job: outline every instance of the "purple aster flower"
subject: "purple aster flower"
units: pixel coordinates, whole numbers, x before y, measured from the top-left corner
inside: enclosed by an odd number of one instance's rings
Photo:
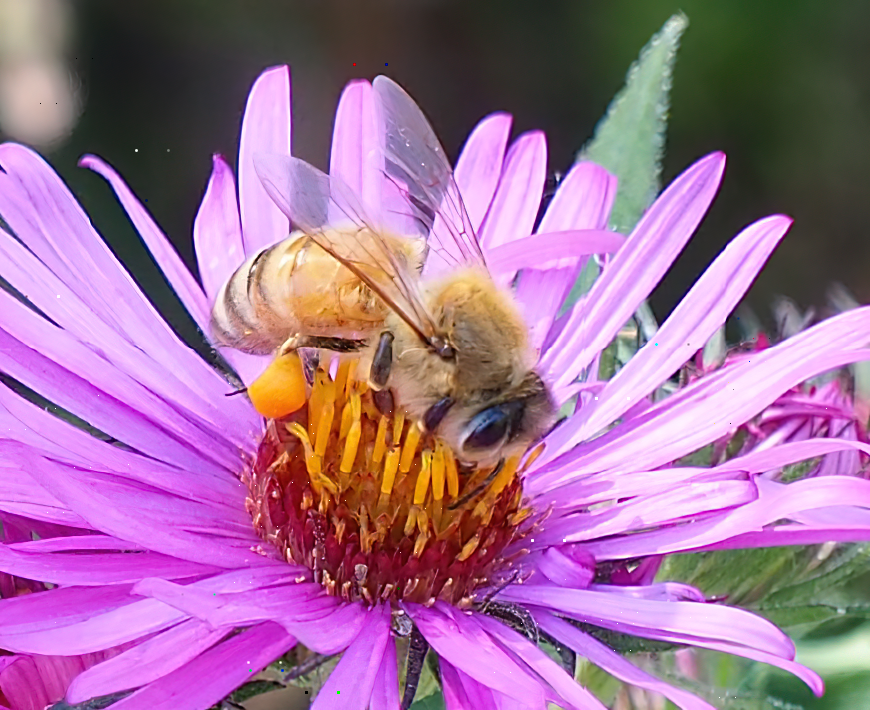
[[[454,469],[455,460],[398,417],[384,423],[349,366],[318,373],[302,420],[266,423],[243,397],[227,397],[229,382],[171,331],[105,245],[61,180],[36,154],[16,144],[0,145],[1,274],[17,293],[0,292],[0,370],[107,436],[94,436],[5,387],[0,392],[0,511],[54,527],[57,533],[0,545],[0,571],[51,587],[0,602],[0,646],[16,654],[79,656],[122,646],[124,651],[79,673],[67,689],[67,702],[127,692],[112,708],[208,708],[298,643],[323,655],[344,653],[315,701],[315,708],[397,708],[400,704],[395,635],[411,633],[411,647],[435,649],[447,708],[604,707],[534,642],[542,637],[581,655],[627,683],[663,694],[683,709],[710,708],[709,704],[644,672],[587,632],[591,626],[663,641],[723,651],[783,667],[821,693],[821,679],[794,661],[794,645],[776,626],[747,611],[707,602],[699,591],[683,584],[613,584],[601,570],[619,568],[636,573],[632,560],[688,550],[870,539],[870,481],[836,475],[784,484],[761,475],[824,453],[870,450],[863,442],[837,437],[784,442],[710,467],[674,463],[748,421],[809,377],[869,357],[870,309],[846,312],[650,405],[646,397],[682,366],[723,323],[791,224],[779,215],[749,225],[714,261],[648,344],[609,381],[589,385],[583,375],[669,268],[703,217],[723,176],[724,156],[704,157],[672,182],[626,239],[603,231],[615,188],[613,177],[589,162],[573,166],[534,232],[545,177],[546,147],[541,133],[524,134],[508,146],[510,118],[500,114],[485,119],[472,133],[456,165],[456,179],[497,281],[512,284],[540,353],[539,370],[560,405],[583,392],[579,406],[518,467],[505,467],[474,499],[462,500],[488,473]],[[208,333],[209,301],[246,256],[287,236],[288,224],[252,173],[253,153],[289,151],[289,76],[285,67],[261,75],[251,92],[242,127],[238,194],[228,165],[218,157],[194,229],[202,286],[187,270],[146,211],[111,168],[92,156],[82,161],[108,179],[167,278],[197,323]],[[379,194],[372,86],[355,81],[342,96],[336,119],[330,168],[370,204]],[[615,252],[589,293],[560,318],[557,312],[585,257]],[[223,351],[244,382],[251,383],[267,364],[264,359]]]

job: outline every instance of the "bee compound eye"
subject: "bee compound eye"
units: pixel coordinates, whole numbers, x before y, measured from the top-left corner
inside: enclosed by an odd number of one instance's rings
[[[475,450],[488,449],[501,443],[513,431],[522,415],[522,404],[518,402],[509,402],[490,407],[479,412],[470,421],[468,427],[469,432],[463,443],[463,448]]]

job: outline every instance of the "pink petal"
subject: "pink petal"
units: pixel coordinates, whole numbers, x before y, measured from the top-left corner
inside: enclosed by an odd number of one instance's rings
[[[239,425],[253,427],[258,419],[247,402],[229,402],[224,395],[229,388],[228,383],[187,346],[183,346],[184,355],[162,345],[157,359],[147,352],[149,346],[121,328],[116,328],[97,316],[80,298],[81,292],[73,292],[37,258],[14,239],[0,231],[0,254],[4,261],[4,278],[18,290],[28,294],[30,301],[62,328],[51,324],[4,292],[1,325],[19,340],[46,355],[56,353],[55,360],[68,369],[78,363],[80,374],[95,385],[99,381],[125,382],[139,390],[139,408],[148,411],[162,410],[157,420],[180,422],[183,417],[171,404],[189,412],[187,419],[204,418],[198,424],[219,434],[220,439],[233,438],[238,446],[246,446],[238,431]],[[34,375],[28,356],[22,361],[19,356],[10,366],[18,370],[29,368]],[[54,392],[42,389],[41,393],[51,399]],[[65,394],[64,385],[58,382],[61,397]],[[120,397],[126,403],[136,401],[130,394],[130,399]],[[160,319],[161,328],[168,329],[166,323]],[[188,435],[195,436],[189,428]]]
[[[699,640],[710,639],[741,647],[753,648],[785,658],[794,658],[794,645],[787,636],[767,620],[738,608],[692,602],[662,602],[599,591],[567,589],[563,587],[540,585],[510,585],[499,594],[501,600],[534,605],[567,615],[578,620],[644,637],[665,636],[694,645],[700,645]]]
[[[289,234],[289,221],[269,197],[261,184],[254,167],[252,156],[256,153],[291,155],[290,75],[288,66],[277,66],[263,72],[256,80],[249,95],[242,123],[239,157],[239,198],[243,238],[246,256],[251,256],[259,250],[276,243]]]
[[[98,157],[86,154],[79,162],[79,166],[90,169],[104,177],[111,186],[134,226],[148,248],[162,272],[194,320],[204,332],[208,333],[209,311],[208,301],[202,289],[181,259],[170,242],[157,225],[153,218],[114,169]]]
[[[512,696],[530,705],[540,705],[543,700],[543,691],[540,685],[516,664],[489,636],[461,612],[456,612],[448,605],[438,602],[432,609],[414,604],[403,605],[433,649],[448,662],[461,669],[475,680],[491,688]]]
[[[755,354],[751,360],[717,372],[700,379],[650,409],[642,416],[624,423],[589,444],[580,446],[560,460],[561,472],[554,470],[545,476],[549,484],[572,477],[567,468],[589,471],[630,468],[653,469],[680,458],[727,434],[775,401],[780,395],[804,381],[823,372],[870,357],[870,352],[859,350],[870,338],[870,308],[860,308],[838,315],[806,330],[782,343]],[[548,448],[542,458],[542,467],[561,451],[567,450],[575,440],[576,423],[570,420],[548,437]]]
[[[840,505],[870,508],[870,481],[844,476],[832,476],[819,479],[806,479],[786,485],[756,478],[760,494],[759,499],[727,514],[718,515],[689,525],[638,533],[627,538],[615,538],[590,542],[586,547],[598,560],[611,559],[624,559],[632,557],[685,551],[710,546],[739,535],[760,532],[764,526],[806,511]],[[832,540],[837,539],[834,534],[839,526],[832,525]],[[861,537],[860,530],[855,530],[855,540]]]
[[[201,280],[209,302],[213,302],[222,285],[245,260],[234,176],[231,169],[222,156],[214,154],[212,173],[194,222],[193,234],[195,250],[197,256]]]
[[[381,662],[371,695],[370,710],[397,710],[400,706],[396,649],[395,642],[392,637],[388,637]]]
[[[220,568],[191,563],[153,552],[139,552],[133,555],[123,550],[113,554],[104,553],[86,554],[80,552],[75,555],[48,553],[25,552],[26,546],[18,546],[16,550],[7,545],[0,545],[0,570],[16,576],[55,584],[91,586],[136,582],[143,577],[158,576],[170,579],[182,579],[217,572]]]
[[[574,164],[560,183],[538,227],[538,232],[547,232],[580,229],[606,229],[617,190],[617,178],[602,167],[589,161],[581,161]]]
[[[614,232],[597,229],[574,229],[549,233],[537,233],[531,236],[519,238],[491,249],[487,256],[487,265],[494,276],[502,279],[513,276],[518,270],[530,267],[537,269],[550,269],[575,262],[579,257],[600,253],[614,253],[620,249],[625,242],[625,237]]]
[[[276,623],[264,623],[249,629],[211,648],[180,668],[114,704],[113,710],[178,710],[182,708],[210,708],[295,645],[295,639]]]
[[[657,332],[655,341],[647,344],[608,382],[595,405],[584,408],[574,426],[578,427],[578,438],[585,439],[601,430],[624,414],[634,402],[645,397],[669,377],[712,337],[744,295],[771,254],[790,226],[791,219],[780,216],[773,216],[755,223],[741,232],[703,274]]]
[[[250,550],[258,541],[249,524],[243,525],[244,510],[233,520],[226,515],[226,510],[209,512],[206,507],[154,491],[148,496],[146,488],[121,481],[116,477],[86,471],[57,462],[52,466],[44,459],[33,459],[30,470],[38,482],[50,485],[53,492],[72,510],[78,513],[98,530],[117,537],[139,543],[148,549],[192,561],[225,568],[264,563],[266,559]]]
[[[672,182],[641,219],[626,243],[594,285],[584,301],[575,305],[564,328],[542,359],[542,367],[548,381],[558,390],[571,384],[597,353],[607,345],[663,276],[701,221],[718,189],[725,163],[724,154],[715,153],[697,162]]]
[[[750,481],[714,481],[687,485],[655,495],[637,497],[608,507],[567,515],[555,520],[547,520],[527,545],[533,549],[553,544],[577,542],[641,530],[722,509],[745,505],[757,498],[756,485]]]
[[[22,252],[21,247],[4,233],[0,234],[3,253],[14,262],[4,268],[4,277],[57,323],[106,356],[110,362],[145,380],[152,389],[171,401],[182,401],[188,409],[220,421],[225,417],[226,435],[232,436],[231,420],[250,418],[244,411],[243,403],[221,402],[227,387],[225,380],[176,335],[143,294],[94,230],[81,208],[59,178],[40,157],[19,145],[5,144],[0,147],[0,160],[6,172],[0,175],[0,214],[30,251]],[[152,377],[154,363],[161,363],[160,376]]]
[[[446,710],[499,710],[492,691],[443,659],[439,659],[439,665],[442,675],[442,685],[445,702]]]
[[[511,128],[512,120],[510,115],[503,113],[494,113],[481,120],[470,134],[457,160],[455,171],[455,178],[467,210],[472,226],[478,231],[491,204],[502,173],[506,148]]]
[[[536,561],[536,568],[545,577],[553,583],[562,586],[584,589],[588,587],[594,578],[595,569],[594,558],[590,558],[592,564],[585,565],[578,562],[557,547],[548,547]]]
[[[560,696],[558,703],[583,710],[590,708],[598,708],[605,710],[605,706],[591,693],[581,686],[542,650],[515,631],[485,615],[479,614],[472,617],[484,630],[498,641],[500,645],[522,661]]]
[[[146,685],[159,679],[191,661],[232,632],[230,628],[214,629],[202,622],[195,620],[188,620],[154,636],[112,658],[90,668],[79,675],[72,681],[66,694],[67,701],[72,704],[82,703],[91,698],[102,696]]]
[[[231,169],[222,156],[216,154],[213,158],[213,170],[204,196],[194,222],[193,237],[200,275],[209,305],[213,304],[221,288],[226,281],[245,260],[235,182]],[[263,372],[268,361],[264,358],[247,354],[227,348],[221,352],[247,385]],[[207,336],[211,336],[210,317],[203,329]]]
[[[365,623],[356,638],[350,645],[318,694],[312,706],[312,710],[365,710],[370,707],[370,699],[384,657],[390,633],[390,606],[386,605],[376,607],[368,611]]]
[[[692,694],[661,681],[637,667],[608,647],[582,631],[550,613],[542,610],[535,610],[532,615],[543,630],[616,678],[631,685],[658,693],[666,697],[683,710],[716,710],[712,705]]]
[[[42,710],[62,699],[71,680],[85,669],[112,655],[113,651],[77,656],[8,656],[4,658],[7,662],[0,673],[0,691],[10,703],[14,710]]]
[[[380,149],[380,139],[371,84],[363,79],[349,82],[343,91],[336,114],[332,142],[329,173],[344,182],[363,203],[374,215],[380,213],[381,197],[380,187],[383,180],[383,159]]]
[[[480,229],[480,241],[486,251],[531,234],[541,201],[546,175],[546,141],[542,132],[534,131],[522,135],[513,143],[508,151],[501,176],[492,202]]]

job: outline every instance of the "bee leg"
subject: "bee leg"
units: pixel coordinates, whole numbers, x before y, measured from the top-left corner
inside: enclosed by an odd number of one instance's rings
[[[426,656],[430,646],[416,626],[411,633],[408,650],[405,685],[401,705],[401,710],[408,710],[413,702],[416,693]]]
[[[384,388],[388,380],[392,364],[392,348],[394,337],[391,332],[385,331],[381,335],[372,360],[369,376],[369,381],[373,389],[379,390]]]
[[[434,432],[437,428],[455,402],[451,396],[445,396],[430,407],[424,414],[424,425],[427,432]]]
[[[487,488],[501,471],[505,464],[505,460],[503,457],[494,468],[480,484],[473,490],[460,498],[448,506],[448,510],[453,510],[464,505]]]
[[[356,352],[364,348],[367,344],[367,340],[361,340],[331,337],[312,336],[304,335],[295,335],[290,338],[281,346],[279,354],[283,355],[301,348],[321,349],[341,353]]]
[[[394,398],[391,389],[382,389],[380,390],[372,390],[372,398],[376,408],[382,414],[386,416],[392,416],[394,409]]]

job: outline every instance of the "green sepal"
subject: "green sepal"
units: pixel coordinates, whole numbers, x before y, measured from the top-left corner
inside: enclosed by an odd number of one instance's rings
[[[628,71],[625,84],[610,105],[605,116],[597,126],[593,138],[579,153],[578,160],[591,160],[601,165],[617,176],[619,183],[616,199],[610,221],[610,226],[622,233],[629,233],[643,213],[656,197],[660,187],[661,162],[664,150],[673,68],[680,39],[689,22],[685,14],[679,13],[671,17],[643,49]]]

